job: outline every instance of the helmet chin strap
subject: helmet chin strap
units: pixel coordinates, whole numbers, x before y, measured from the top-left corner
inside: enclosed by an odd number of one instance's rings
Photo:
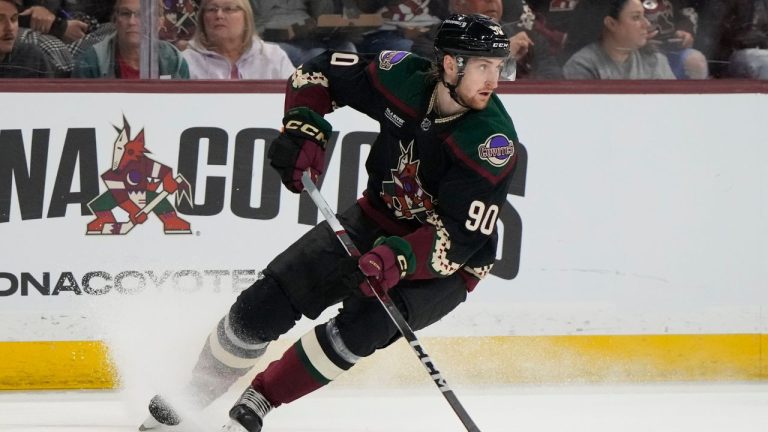
[[[461,106],[465,108],[470,108],[461,98],[456,91],[457,87],[459,86],[464,75],[465,62],[465,58],[461,56],[455,56],[457,64],[457,80],[455,85],[447,82],[444,75],[441,79],[442,82],[449,91],[450,97],[457,103]]]

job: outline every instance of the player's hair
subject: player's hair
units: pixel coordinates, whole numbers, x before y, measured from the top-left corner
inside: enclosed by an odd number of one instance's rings
[[[253,39],[257,36],[253,10],[249,0],[232,0],[244,12],[245,18],[245,26],[242,38],[242,52],[248,51],[253,44]],[[214,46],[210,42],[207,36],[204,21],[204,7],[213,0],[201,0],[196,16],[197,20],[197,29],[193,38],[198,44],[208,49],[213,50]]]

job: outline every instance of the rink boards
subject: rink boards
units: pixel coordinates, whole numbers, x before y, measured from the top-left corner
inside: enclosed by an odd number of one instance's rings
[[[419,334],[447,377],[459,382],[526,382],[744,380],[766,380],[766,263],[768,242],[764,119],[768,104],[764,83],[708,90],[683,83],[640,85],[590,94],[584,89],[515,84],[504,86],[501,97],[519,131],[524,161],[501,218],[500,250],[495,270],[454,314]],[[130,368],[142,363],[143,349],[178,365],[197,354],[200,343],[240,290],[252,283],[269,260],[321,218],[307,198],[287,194],[274,173],[265,168],[264,143],[277,133],[283,103],[277,85],[139,84],[65,85],[32,88],[4,86],[0,148],[0,292],[0,389],[47,388],[113,388],[133,376]],[[191,235],[167,235],[156,216],[124,235],[86,235],[86,225],[94,218],[87,204],[107,188],[99,176],[111,168],[113,143],[126,120],[134,136],[143,128],[149,157],[184,175],[193,186],[194,206],[171,202],[191,225]],[[364,187],[362,165],[377,124],[347,108],[327,116],[335,131],[322,190],[332,205],[345,208]],[[405,344],[398,344],[353,368],[340,382],[372,383],[382,367],[394,373],[393,384],[427,379]],[[311,325],[304,323],[269,350],[274,356]],[[119,222],[127,218],[116,209]]]

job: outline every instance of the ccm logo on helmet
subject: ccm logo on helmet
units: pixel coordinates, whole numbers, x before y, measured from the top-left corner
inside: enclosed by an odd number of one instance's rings
[[[289,120],[285,125],[286,129],[296,130],[306,135],[311,137],[317,141],[323,144],[327,142],[327,139],[323,133],[316,127],[310,124],[302,122],[298,120]]]
[[[505,48],[509,46],[509,42],[494,42],[492,45],[493,48]]]

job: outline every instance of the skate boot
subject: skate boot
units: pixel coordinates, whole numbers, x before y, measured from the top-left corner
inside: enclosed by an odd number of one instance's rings
[[[150,414],[147,418],[139,427],[139,431],[147,431],[161,428],[163,425],[168,426],[175,426],[179,424],[181,420],[180,417],[172,407],[161,397],[161,396],[157,395],[151,399],[148,409]]]
[[[178,216],[175,211],[170,211],[158,215],[162,222],[165,234],[191,234],[191,228],[189,223],[179,217]]]
[[[94,234],[102,234],[105,224],[112,224],[116,222],[116,219],[111,211],[96,211],[94,213],[96,217],[93,221],[89,222],[87,226],[87,234],[91,235]]]
[[[263,418],[273,407],[269,401],[252,387],[249,386],[229,412],[230,422],[223,428],[222,432],[259,432],[262,430]]]

